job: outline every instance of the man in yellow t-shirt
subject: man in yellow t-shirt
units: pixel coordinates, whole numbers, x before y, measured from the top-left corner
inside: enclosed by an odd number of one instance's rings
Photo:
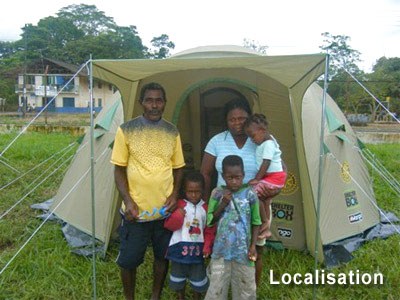
[[[178,193],[180,186],[184,161],[179,133],[177,127],[161,118],[166,104],[166,96],[164,88],[156,83],[149,83],[141,89],[139,102],[143,109],[143,114],[121,125],[117,131],[112,154],[111,161],[115,166],[115,183],[123,201],[122,209],[123,218],[119,233],[121,241],[119,254],[117,262],[121,269],[121,276],[126,299],[134,299],[136,274],[136,269],[143,261],[147,246],[152,243],[154,255],[154,279],[151,299],[160,299],[164,280],[168,270],[168,261],[164,258],[171,234],[164,226],[164,216],[176,208]]]

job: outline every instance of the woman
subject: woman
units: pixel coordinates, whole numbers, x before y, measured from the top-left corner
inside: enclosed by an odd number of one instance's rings
[[[247,101],[243,99],[238,98],[232,100],[225,105],[224,110],[224,115],[226,122],[227,130],[216,135],[210,140],[206,147],[202,162],[201,171],[205,179],[205,190],[204,199],[209,199],[211,191],[212,177],[216,170],[218,174],[218,179],[217,186],[226,185],[222,177],[222,161],[226,155],[238,155],[243,159],[244,165],[245,177],[243,182],[246,183],[256,176],[258,170],[255,158],[256,145],[246,135],[244,129],[244,125],[247,119],[251,114],[251,110]],[[262,270],[262,254],[265,243],[265,238],[257,243],[257,249],[258,255],[256,263],[256,283],[257,287],[261,278]],[[279,189],[264,189],[260,194],[261,197],[271,197],[279,194]],[[264,233],[260,232],[261,237]],[[287,170],[284,165],[285,172]]]

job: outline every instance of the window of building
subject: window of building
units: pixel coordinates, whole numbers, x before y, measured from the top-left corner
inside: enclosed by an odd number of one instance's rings
[[[99,80],[98,84],[98,88],[101,89],[102,88],[102,84]]]
[[[110,84],[108,85],[110,92],[112,89],[112,85]]]
[[[63,107],[75,107],[75,101],[74,97],[63,97]]]
[[[102,107],[102,98],[98,98],[98,107]]]
[[[35,76],[33,75],[26,75],[25,78],[25,83],[28,84],[35,85]]]

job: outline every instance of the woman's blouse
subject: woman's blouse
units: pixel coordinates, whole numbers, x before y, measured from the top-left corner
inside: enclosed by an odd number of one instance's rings
[[[218,179],[217,186],[226,185],[225,181],[222,177],[222,161],[226,156],[231,155],[237,155],[241,157],[243,161],[244,165],[244,169],[245,175],[243,183],[246,183],[255,177],[258,171],[256,163],[255,153],[256,151],[256,145],[248,137],[244,145],[241,149],[238,148],[230,132],[229,131],[225,131],[218,134],[211,138],[206,147],[204,152],[208,153],[216,158],[215,167],[218,173]]]

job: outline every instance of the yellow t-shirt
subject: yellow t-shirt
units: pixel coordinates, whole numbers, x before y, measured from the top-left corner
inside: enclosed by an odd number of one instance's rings
[[[130,195],[139,208],[139,215],[142,214],[141,220],[151,220],[160,218],[161,216],[158,212],[165,203],[166,199],[173,191],[173,170],[185,166],[180,137],[177,127],[163,119],[156,122],[149,121],[142,116],[140,116],[132,120],[121,125],[117,131],[112,153],[111,162],[116,165],[127,167],[127,176]]]

